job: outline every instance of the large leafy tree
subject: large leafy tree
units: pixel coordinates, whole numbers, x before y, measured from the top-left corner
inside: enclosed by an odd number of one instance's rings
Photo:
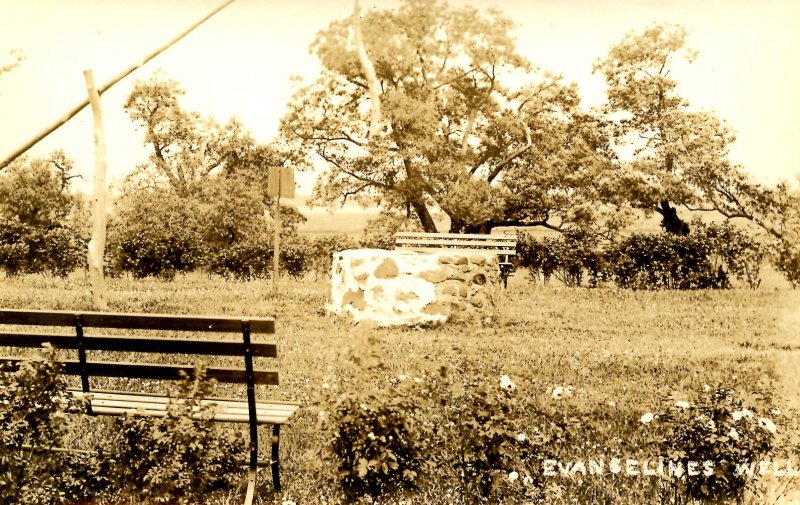
[[[713,211],[729,219],[740,218],[751,221],[779,239],[785,235],[785,204],[782,204],[781,189],[773,190],[755,183],[742,168],[728,160],[729,146],[735,139],[734,133],[712,112],[693,109],[688,101],[679,94],[673,72],[677,64],[683,61],[691,62],[696,54],[686,46],[687,32],[679,26],[658,24],[639,32],[628,33],[621,42],[610,49],[608,56],[597,63],[594,69],[605,76],[608,86],[607,114],[614,119],[614,136],[617,146],[632,150],[635,159],[626,166],[626,195],[634,206],[651,211],[656,210],[663,215],[662,227],[673,233],[688,233],[688,228],[678,216],[675,204],[691,210]]]
[[[320,201],[329,202],[355,197],[417,218],[425,231],[437,231],[432,212],[442,210],[449,218],[451,231],[485,231],[500,225],[541,225],[558,228],[581,222],[596,224],[601,213],[625,205],[617,199],[619,179],[603,124],[598,118],[578,110],[577,88],[548,73],[533,72],[531,64],[517,54],[510,32],[513,24],[496,11],[481,12],[468,7],[456,9],[434,0],[405,0],[396,11],[373,11],[363,16],[356,27],[359,40],[367,50],[380,90],[381,126],[375,129],[371,98],[374,81],[368,77],[353,36],[351,19],[335,22],[317,35],[312,47],[324,67],[319,79],[299,90],[281,127],[282,135],[294,151],[303,154],[309,166],[323,159],[327,169],[314,190]],[[520,78],[529,83],[512,87]]]
[[[280,165],[285,161],[278,151],[270,146],[258,143],[241,123],[234,117],[223,127],[213,119],[180,107],[179,99],[184,93],[177,82],[155,74],[150,80],[137,82],[124,107],[131,119],[144,130],[144,141],[152,150],[147,161],[138,167],[132,178],[146,181],[148,185],[162,186],[166,185],[182,196],[199,193],[204,182],[217,175],[228,175],[244,172],[253,176],[254,181],[266,181],[266,171],[269,166]]]

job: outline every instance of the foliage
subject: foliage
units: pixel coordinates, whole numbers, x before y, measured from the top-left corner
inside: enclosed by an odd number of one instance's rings
[[[381,204],[386,210],[415,218],[426,232],[437,232],[431,209],[441,209],[450,219],[450,231],[488,231],[496,225],[585,222],[600,218],[596,203],[602,199],[613,205],[619,192],[603,120],[579,110],[577,88],[546,72],[532,74],[532,65],[517,53],[511,33],[514,24],[495,10],[484,11],[430,0],[405,0],[396,10],[372,10],[359,20],[363,42],[380,84],[380,107],[383,119],[377,135],[371,135],[369,85],[350,33],[350,20],[337,21],[319,33],[311,47],[324,68],[318,80],[298,90],[281,125],[282,136],[291,150],[302,153],[306,167],[311,168],[311,154],[323,157],[329,170],[318,181],[315,194],[326,203],[349,198]],[[525,85],[510,87],[514,77],[523,77]]]
[[[184,92],[177,81],[168,79],[157,73],[147,81],[137,81],[124,107],[132,120],[145,130],[144,142],[153,149],[147,162],[139,167],[132,177],[144,180],[161,187],[165,185],[171,188],[180,196],[195,194],[202,188],[203,182],[215,174],[247,173],[265,185],[267,178],[265,173],[266,167],[282,165],[284,160],[272,147],[258,144],[238,120],[232,119],[223,127],[211,118],[202,117],[199,113],[186,111],[180,107],[179,98]]]
[[[756,418],[758,410],[751,405],[745,406],[743,400],[738,398],[734,389],[723,387],[713,389],[707,386],[694,402],[679,401],[667,410],[654,416],[647,429],[653,430],[664,461],[673,463],[685,473],[690,462],[697,466],[698,475],[672,479],[671,485],[679,495],[702,501],[721,502],[725,500],[742,501],[745,489],[753,484],[753,475],[741,469],[758,467],[759,463],[773,454],[774,434],[778,429],[769,417]]]
[[[666,213],[670,201],[693,210],[715,211],[729,219],[740,218],[749,220],[777,238],[784,236],[779,226],[783,218],[782,188],[768,189],[753,181],[740,166],[734,164],[728,159],[729,147],[735,140],[735,133],[712,112],[694,110],[678,92],[678,82],[675,78],[684,62],[691,63],[698,54],[687,46],[687,32],[681,25],[655,24],[641,31],[630,33],[610,49],[608,55],[595,64],[594,70],[604,76],[608,86],[608,101],[605,107],[606,116],[613,119],[613,142],[615,147],[633,151],[635,158],[624,166],[624,183],[620,188],[634,207],[661,212],[665,219],[665,226],[670,227]]]
[[[441,398],[441,407],[444,411],[444,421],[447,427],[445,437],[450,449],[452,461],[447,462],[456,469],[468,495],[485,498],[496,496],[521,499],[542,498],[541,468],[547,451],[538,435],[527,436],[524,427],[530,421],[526,417],[527,400],[508,376],[502,376],[499,381],[492,381],[475,374],[475,378],[464,385],[450,387]]]
[[[137,278],[152,276],[167,279],[173,278],[176,273],[194,270],[202,264],[204,253],[199,202],[190,198],[184,198],[167,189],[142,188],[129,190],[119,202],[119,214],[109,223],[108,245],[112,268],[130,272]]]
[[[541,278],[545,283],[553,275],[567,286],[578,287],[583,284],[584,275],[588,273],[590,286],[595,286],[606,277],[607,272],[604,256],[598,247],[598,238],[591,233],[580,229],[570,229],[558,238],[547,238],[541,241],[527,234],[520,234],[517,245],[517,254],[515,260],[517,265],[527,269],[534,278]]]
[[[315,237],[309,243],[309,251],[305,254],[309,264],[308,270],[315,273],[315,278],[326,277],[331,276],[333,258],[333,254],[344,250],[356,248],[357,246],[356,242],[346,235],[342,234]]]
[[[242,438],[232,431],[222,429],[213,420],[213,410],[200,402],[211,394],[214,382],[205,380],[203,370],[198,370],[195,379],[186,378],[178,383],[175,395],[170,398],[165,419],[131,416],[115,420],[119,437],[112,456],[114,463],[111,478],[115,489],[124,496],[160,503],[196,503],[214,491],[232,488],[239,473],[239,462],[245,450]]]
[[[69,192],[69,181],[76,176],[71,175],[73,164],[60,150],[51,154],[48,159],[36,159],[29,162],[25,158],[14,161],[0,176],[0,267],[10,276],[34,273],[47,273],[54,276],[63,277],[85,264],[85,253],[88,240],[84,224],[80,219],[81,201]]]
[[[55,351],[47,346],[36,359],[22,361],[16,371],[0,368],[0,502],[8,504],[42,504],[75,503],[86,499],[103,488],[105,484],[99,462],[79,454],[56,451],[52,448],[63,448],[68,431],[65,415],[69,400],[65,383],[55,360]]]
[[[410,221],[405,217],[400,214],[384,211],[376,217],[368,221],[363,231],[359,244],[362,248],[370,248],[392,250],[395,246],[395,235],[399,232],[409,231],[414,232],[422,231],[421,227],[416,222]]]
[[[778,250],[774,255],[773,263],[778,270],[782,273],[789,282],[792,288],[796,288],[800,283],[800,245],[792,245],[784,243],[779,246]]]

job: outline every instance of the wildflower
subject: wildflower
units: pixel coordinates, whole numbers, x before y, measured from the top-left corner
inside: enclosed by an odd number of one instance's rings
[[[528,475],[526,475],[523,479],[523,483],[526,485],[532,485],[534,481],[533,482],[533,478]]]
[[[648,424],[649,423],[653,420],[655,416],[651,413],[646,413],[640,418],[640,422],[644,424]]]
[[[728,434],[729,437],[734,440],[739,440],[739,435],[736,429],[732,427]]]
[[[752,418],[753,415],[751,411],[747,409],[744,409],[740,411],[735,411],[732,413],[732,417],[734,421],[738,421],[745,417],[750,418]]]
[[[516,436],[516,440],[520,442],[524,442],[527,438],[525,434],[524,433],[520,433]]]
[[[360,404],[360,409],[364,411],[367,411],[367,406],[363,403]]]
[[[403,381],[407,379],[407,376],[403,374],[402,374],[398,376],[398,379],[401,381]]]
[[[514,390],[517,386],[513,383],[508,375],[502,375],[500,379],[500,387],[503,389]]]
[[[778,417],[782,415],[782,412],[780,408],[776,407],[775,407],[770,410],[770,413],[774,416]]]
[[[556,400],[563,398],[564,394],[564,390],[561,386],[557,386],[552,392],[552,398]]]
[[[518,472],[514,471],[513,471],[509,473],[508,477],[509,481],[513,482],[517,480],[519,477],[519,476]]]
[[[709,430],[713,431],[716,429],[716,425],[713,419],[709,419],[706,425]]]
[[[292,500],[286,499],[282,501],[281,505],[296,505],[296,502]]]
[[[679,401],[675,403],[675,407],[677,407],[683,409],[687,409],[691,406],[690,405],[688,402],[684,401]]]
[[[759,426],[770,432],[771,434],[775,434],[777,432],[777,428],[776,426],[770,419],[766,418],[759,418],[758,421]]]
[[[608,402],[608,405],[613,408],[616,407],[616,402],[612,400]]]
[[[324,389],[328,389],[330,387],[328,383],[327,382],[323,382],[322,387]]]
[[[707,384],[704,384],[703,387],[703,391],[706,392],[706,393],[711,391],[711,387]]]
[[[369,432],[367,436],[369,439],[374,441],[376,438],[373,432]]]
[[[415,383],[421,383],[422,381],[422,379],[420,378],[416,378],[416,377],[413,379]]]

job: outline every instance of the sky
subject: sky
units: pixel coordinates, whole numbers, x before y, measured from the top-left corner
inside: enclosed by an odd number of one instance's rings
[[[769,186],[782,179],[793,180],[800,170],[800,0],[450,0],[452,6],[496,7],[514,21],[518,52],[533,63],[578,84],[585,108],[599,104],[605,99],[602,77],[592,74],[592,65],[628,32],[646,28],[654,22],[678,22],[690,31],[689,45],[700,52],[695,64],[677,67],[671,75],[680,83],[680,91],[696,109],[716,111],[738,134],[730,159],[741,164],[757,180]],[[136,80],[147,80],[156,70],[180,82],[187,94],[180,100],[183,107],[215,118],[222,123],[236,115],[259,141],[270,142],[296,86],[290,77],[300,75],[305,83],[313,81],[321,69],[308,48],[319,30],[352,14],[353,0],[237,0],[191,34],[102,95],[107,141],[108,177],[118,182],[147,156],[142,133],[121,109]],[[83,69],[92,69],[98,86],[141,59],[221,4],[220,0],[0,0],[0,66],[10,61],[9,50],[21,50],[25,58],[17,68],[0,76],[0,154],[3,158],[87,97]],[[63,147],[84,179],[75,186],[89,192],[94,168],[92,121],[89,107],[33,148],[29,155],[38,156]],[[395,7],[396,0],[360,1],[362,10]],[[310,193],[314,175],[298,175],[299,193]]]

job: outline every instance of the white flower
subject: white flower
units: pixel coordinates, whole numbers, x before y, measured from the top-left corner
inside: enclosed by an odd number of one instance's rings
[[[648,424],[649,423],[654,419],[654,415],[651,413],[646,413],[640,418],[640,422],[644,424]]]
[[[732,427],[728,434],[729,437],[734,440],[739,440],[739,435],[735,428]]]
[[[523,483],[526,485],[530,485],[534,483],[533,478],[528,475],[526,475],[523,479]]]
[[[403,374],[402,374],[398,376],[398,379],[401,381],[403,381],[407,379],[407,376]]]
[[[422,379],[420,378],[416,378],[416,377],[413,379],[415,383],[421,383],[422,381]]]
[[[292,500],[286,499],[281,502],[281,505],[296,505],[296,502]]]
[[[711,387],[707,384],[704,384],[703,387],[703,391],[706,392],[707,392],[711,391]]]
[[[612,400],[608,402],[608,405],[613,408],[616,407],[616,402]]]
[[[780,408],[776,407],[775,407],[770,410],[770,413],[774,416],[778,417],[782,415],[782,412]]]
[[[557,400],[563,398],[564,394],[564,388],[560,386],[557,386],[552,392],[552,398]]]
[[[520,442],[525,442],[523,441],[527,440],[527,436],[524,433],[520,433],[516,436],[516,440]]]
[[[770,419],[766,418],[759,418],[758,421],[759,426],[765,429],[771,433],[774,434],[778,431],[776,426]]]
[[[330,387],[328,383],[327,382],[323,382],[322,387],[324,389],[328,389]]]
[[[748,409],[743,409],[741,412],[744,417],[751,418],[753,417],[753,413]]]
[[[707,428],[712,431],[716,429],[716,425],[713,419],[709,419],[709,420],[706,424]]]
[[[369,439],[374,441],[376,438],[373,432],[369,432],[367,436]]]
[[[508,375],[502,375],[500,379],[500,387],[503,389],[514,390],[517,386],[513,383]]]
[[[690,405],[688,402],[684,401],[679,401],[675,403],[675,407],[683,409],[687,409],[691,406]]]
[[[735,411],[732,413],[732,417],[734,421],[738,421],[745,417],[750,418],[752,418],[753,415],[751,411],[747,409],[744,409],[740,411]]]
[[[513,471],[509,473],[508,477],[509,481],[513,482],[517,480],[519,478],[519,474],[515,471]]]
[[[360,409],[365,411],[367,410],[367,406],[363,403],[361,404],[360,405]]]

